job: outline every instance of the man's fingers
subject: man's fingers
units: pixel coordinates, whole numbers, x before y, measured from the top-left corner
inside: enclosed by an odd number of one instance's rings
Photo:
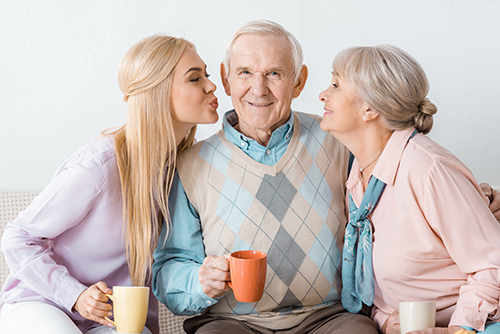
[[[230,274],[226,271],[222,271],[218,269],[215,269],[211,267],[202,265],[204,266],[200,267],[199,274],[200,283],[205,284],[213,288],[221,290],[225,289],[226,281],[230,280]]]
[[[228,260],[224,257],[212,256],[208,256],[204,261],[203,265],[205,265],[208,267],[222,271],[229,271],[229,264]]]
[[[199,281],[205,294],[212,298],[216,298],[220,297],[225,294],[225,292],[229,290],[227,283],[230,280],[229,267],[228,261],[224,257],[208,256],[204,261],[202,265],[199,270]]]

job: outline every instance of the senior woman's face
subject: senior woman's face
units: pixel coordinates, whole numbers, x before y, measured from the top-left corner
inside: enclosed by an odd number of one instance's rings
[[[319,98],[324,104],[324,111],[323,119],[320,125],[322,130],[334,134],[348,133],[358,128],[362,122],[363,113],[362,108],[361,98],[355,86],[340,76],[333,75],[330,86],[324,91],[320,93]]]

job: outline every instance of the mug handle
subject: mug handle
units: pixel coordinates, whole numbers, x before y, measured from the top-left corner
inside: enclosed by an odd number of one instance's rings
[[[229,266],[229,272],[231,275],[231,261],[230,259],[231,255],[230,253],[228,258],[226,258],[227,263]],[[232,281],[227,281],[227,286],[228,284],[232,291],[233,289],[234,291],[233,287],[233,283],[230,282]]]
[[[233,290],[233,286],[231,281],[227,281],[228,286]],[[229,271],[230,273],[231,261],[228,259],[226,259],[227,263],[228,262],[229,267]]]
[[[104,317],[104,319],[105,319],[114,325],[115,328],[116,326],[115,322],[111,320],[107,317]],[[113,301],[114,301],[113,296],[112,294],[104,294]]]

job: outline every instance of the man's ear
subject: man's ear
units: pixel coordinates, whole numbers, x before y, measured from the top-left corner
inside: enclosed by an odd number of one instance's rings
[[[308,69],[306,65],[302,65],[302,66],[299,77],[293,88],[293,98],[297,98],[301,93],[305,86],[308,76]]]
[[[220,67],[220,74],[222,83],[224,87],[225,91],[228,96],[231,96],[230,86],[227,78],[227,74],[225,66],[223,62],[221,62]]]

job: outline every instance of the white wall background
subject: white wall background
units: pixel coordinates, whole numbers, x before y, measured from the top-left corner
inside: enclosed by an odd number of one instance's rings
[[[58,165],[80,147],[100,133],[103,129],[123,123],[126,109],[116,81],[118,64],[129,47],[142,38],[158,33],[182,36],[195,43],[218,88],[220,116],[231,107],[229,98],[224,95],[218,72],[227,42],[236,29],[244,23],[253,19],[266,18],[280,23],[297,37],[302,44],[310,74],[305,90],[293,105],[294,109],[322,114],[322,105],[316,97],[329,84],[331,63],[337,52],[347,47],[358,45],[394,44],[408,51],[423,65],[431,84],[430,98],[438,107],[432,138],[452,151],[471,168],[479,182],[487,181],[493,185],[500,185],[500,150],[499,146],[500,114],[498,99],[500,92],[500,1],[496,0],[200,0],[88,0],[84,1],[48,0],[0,0],[0,188],[42,188],[47,185]],[[219,123],[212,126],[199,126],[198,138],[202,140],[220,128]]]

